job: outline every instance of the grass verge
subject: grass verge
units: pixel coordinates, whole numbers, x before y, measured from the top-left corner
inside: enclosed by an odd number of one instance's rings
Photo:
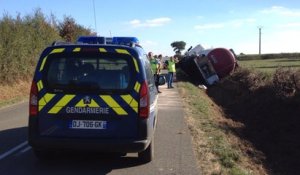
[[[0,108],[20,102],[21,102],[28,99],[28,97],[30,89],[31,82],[29,81],[20,80],[13,84],[1,84],[0,87],[0,93],[1,91],[0,98]]]
[[[293,68],[295,69],[300,67],[300,59],[298,58],[278,58],[276,59],[263,59],[245,60],[239,60],[239,62],[238,62],[240,66],[246,68],[271,74],[273,74],[279,67],[284,68]]]
[[[207,95],[205,91],[188,82],[183,82],[179,81],[177,85],[185,107],[185,116],[192,135],[195,151],[201,168],[202,174],[209,174],[214,175],[221,174],[236,175],[259,174],[265,174],[264,169],[261,167],[260,162],[253,164],[253,160],[249,159],[248,155],[241,148],[247,148],[249,152],[254,151],[249,143],[240,141],[228,127],[228,125],[237,129],[244,127],[242,124],[223,117],[223,112]]]

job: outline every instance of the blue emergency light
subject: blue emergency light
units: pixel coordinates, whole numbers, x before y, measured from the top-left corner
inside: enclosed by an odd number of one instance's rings
[[[80,36],[79,38],[78,36],[77,43],[90,44],[106,44],[106,39],[105,37],[93,36]]]
[[[109,37],[91,36],[81,36],[77,39],[77,43],[90,44],[109,44],[118,45],[135,46],[133,45],[139,46],[139,40],[135,37]]]
[[[124,45],[131,46],[133,44],[139,44],[139,40],[135,37],[113,37],[112,40],[112,44],[120,45]]]

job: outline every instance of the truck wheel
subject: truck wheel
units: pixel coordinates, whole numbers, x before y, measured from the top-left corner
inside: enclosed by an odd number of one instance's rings
[[[138,153],[138,157],[141,162],[146,163],[151,162],[153,160],[154,156],[154,139],[152,139],[151,143],[149,145],[146,149],[146,150],[143,151]]]

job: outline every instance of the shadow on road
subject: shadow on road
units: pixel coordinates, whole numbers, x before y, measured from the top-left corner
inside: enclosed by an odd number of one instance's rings
[[[25,141],[26,141],[27,137],[27,127],[19,127],[21,128],[16,128],[4,130],[0,131],[0,154],[2,154],[7,151]]]
[[[88,175],[98,174],[96,175],[107,174],[113,170],[127,168],[141,165],[143,164],[139,163],[136,157],[119,157],[114,155],[95,153],[90,153],[92,152],[86,153],[71,152],[69,153],[65,153],[54,158],[55,159],[45,161],[41,161],[35,158],[33,159],[32,164],[32,174],[57,174],[55,175],[64,174],[90,174]],[[34,156],[33,154],[30,155]]]
[[[12,174],[16,175],[20,174],[24,175],[41,174],[53,174],[57,175],[64,174],[62,175],[70,174],[74,175],[78,174],[82,175],[83,174],[94,175],[92,174],[102,175],[107,174],[113,170],[122,169],[143,165],[145,165],[138,161],[137,155],[130,154],[129,156],[121,157],[120,155],[112,154],[107,154],[87,151],[87,152],[70,151],[66,152],[57,152],[48,160],[40,160],[36,158],[31,148],[23,153],[22,151],[29,145],[24,145],[14,152],[0,161],[0,171],[5,173],[3,174]],[[21,143],[27,142],[27,127],[20,127],[22,128],[17,128],[0,131],[0,155],[15,147]]]

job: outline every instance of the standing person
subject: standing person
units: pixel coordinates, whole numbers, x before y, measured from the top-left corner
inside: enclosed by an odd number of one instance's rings
[[[157,59],[158,63],[158,74],[160,74],[161,73],[161,69],[163,69],[162,60],[162,55],[160,55],[162,54],[158,55]]]
[[[171,56],[169,61],[167,62],[169,79],[168,80],[168,88],[175,88],[172,86],[173,80],[174,73],[176,72],[175,62],[176,64],[176,59],[175,55],[174,57]]]
[[[157,89],[158,93],[161,93],[161,91],[159,91],[158,83],[159,79],[159,73],[160,69],[159,71],[160,66],[159,62],[153,57],[153,53],[151,51],[150,53],[149,51],[148,56],[150,60],[151,68],[154,76],[155,84],[155,85]]]

